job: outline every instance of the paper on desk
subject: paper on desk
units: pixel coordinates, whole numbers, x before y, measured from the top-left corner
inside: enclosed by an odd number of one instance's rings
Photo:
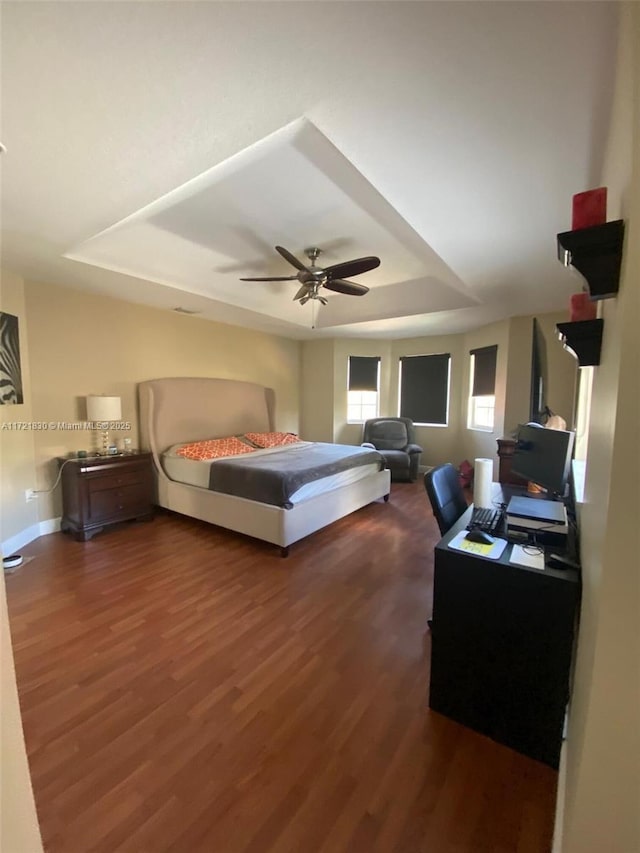
[[[510,563],[543,571],[545,567],[544,552],[532,554],[525,552],[523,547],[514,543],[509,560]]]
[[[498,538],[494,539],[493,544],[489,545],[470,541],[465,538],[467,531],[462,529],[448,544],[448,547],[457,550],[473,555],[491,559],[499,559],[506,546],[506,540]]]

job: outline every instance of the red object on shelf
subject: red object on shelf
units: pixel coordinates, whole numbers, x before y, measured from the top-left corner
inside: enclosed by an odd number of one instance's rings
[[[582,293],[573,294],[570,298],[570,322],[575,322],[597,319],[597,312],[596,303],[590,300],[588,293],[580,292]]]
[[[607,190],[606,186],[573,195],[572,216],[572,230],[576,230],[606,223]]]

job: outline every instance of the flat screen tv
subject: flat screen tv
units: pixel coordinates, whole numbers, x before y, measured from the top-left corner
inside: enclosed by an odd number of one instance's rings
[[[569,477],[575,436],[574,431],[547,429],[533,422],[518,427],[516,445],[512,459],[512,472],[525,479],[535,483],[552,493],[561,497],[565,496]]]
[[[532,333],[531,372],[529,422],[543,423],[547,413],[546,405],[547,363],[545,339],[539,323],[534,317]]]

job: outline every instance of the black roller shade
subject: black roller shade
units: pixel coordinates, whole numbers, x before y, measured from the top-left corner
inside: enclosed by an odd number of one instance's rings
[[[416,423],[445,425],[447,421],[448,389],[450,354],[411,356],[400,358],[401,365],[400,415],[411,419]]]
[[[365,357],[349,356],[349,368],[348,391],[378,391],[378,370],[380,357]]]
[[[497,345],[490,346],[471,350],[470,353],[474,358],[474,371],[472,397],[495,395],[495,385],[497,354]]]

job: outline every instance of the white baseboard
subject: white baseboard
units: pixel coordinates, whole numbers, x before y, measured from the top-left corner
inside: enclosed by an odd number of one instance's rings
[[[54,518],[48,519],[39,523],[40,531],[39,535],[41,536],[60,531],[61,527],[61,517]]]
[[[13,554],[31,542],[43,535],[46,535],[60,530],[61,517],[57,517],[43,521],[32,525],[1,543],[1,548],[3,556],[8,556]]]
[[[567,741],[563,739],[561,750],[558,777],[558,781],[556,799],[556,810],[555,814],[552,847],[552,853],[562,853],[563,847],[563,842],[565,811],[567,759],[566,751],[567,745]]]

